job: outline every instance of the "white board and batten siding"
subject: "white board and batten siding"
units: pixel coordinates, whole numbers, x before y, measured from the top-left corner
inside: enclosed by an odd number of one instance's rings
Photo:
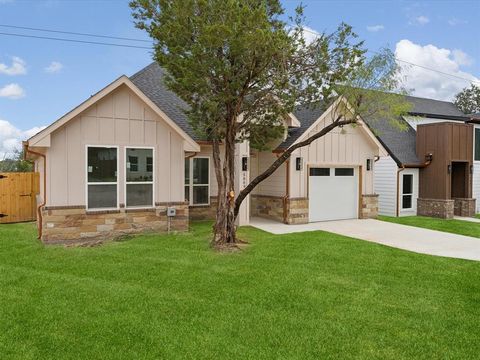
[[[155,151],[155,202],[175,202],[184,201],[184,141],[177,133],[146,104],[127,87],[120,87],[71,120],[64,126],[53,132],[51,136],[51,146],[47,152],[47,195],[47,206],[70,206],[85,205],[86,157],[86,146],[118,146],[119,167],[118,171],[119,197],[120,204],[125,202],[124,185],[124,147],[153,147]]]

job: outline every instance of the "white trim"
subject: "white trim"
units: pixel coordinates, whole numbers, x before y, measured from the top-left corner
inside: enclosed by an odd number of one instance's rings
[[[313,131],[318,124],[325,119],[327,115],[331,113],[333,109],[339,105],[339,101],[345,103],[346,107],[350,112],[351,105],[343,98],[345,97],[341,97],[328,107],[326,111],[322,113],[318,119],[313,122],[311,126],[291,145],[293,145],[306,139],[309,133]],[[379,152],[378,156],[387,156],[388,152],[369,128],[360,116],[358,116],[356,123],[363,130],[367,136],[378,148]]]
[[[210,206],[210,190],[211,186],[210,171],[210,162],[211,164],[210,156],[195,156],[185,159],[189,161],[189,177],[190,183],[186,184],[184,178],[184,199],[185,197],[185,187],[188,186],[189,190],[189,206],[195,207],[196,206]],[[208,184],[193,184],[193,159],[208,159]],[[193,204],[193,186],[201,187],[200,186],[204,187],[207,186],[208,188],[208,199],[207,203],[197,204]]]
[[[159,116],[183,138],[189,146],[186,146],[186,150],[198,152],[200,151],[200,146],[182,129],[171,119],[152,101],[126,76],[123,75],[111,83],[85,101],[40,132],[31,137],[27,142],[31,147],[38,146],[38,143],[54,131],[62,126],[75,117],[122,85],[125,85],[139,97],[143,101]]]
[[[120,163],[119,154],[119,145],[94,145],[86,144],[85,147],[85,205],[86,211],[92,212],[99,211],[119,210],[120,208],[119,203],[120,205],[119,198],[119,167]],[[115,148],[117,151],[117,167],[116,174],[117,182],[94,182],[90,183],[88,180],[88,148],[93,148],[97,147],[98,148]],[[88,185],[116,185],[117,189],[117,206],[114,208],[98,208],[90,209],[88,202]]]
[[[133,146],[129,145],[124,147],[124,201],[125,209],[150,209],[155,208],[155,191],[156,179],[155,174],[156,170],[155,157],[155,147],[147,146]],[[152,164],[153,168],[152,175],[152,182],[128,182],[127,179],[127,157],[126,159],[127,153],[127,149],[143,149],[152,150]],[[152,184],[152,206],[127,206],[127,184]]]
[[[402,173],[401,182],[402,180],[401,187],[401,198],[400,211],[406,211],[413,210],[414,200],[414,192],[415,194],[414,187],[415,181],[414,176],[414,174],[410,173]],[[403,183],[404,185],[404,177],[406,176],[410,176],[411,178],[411,193],[405,193]],[[403,197],[405,196],[411,196],[411,207],[407,208],[403,207]]]

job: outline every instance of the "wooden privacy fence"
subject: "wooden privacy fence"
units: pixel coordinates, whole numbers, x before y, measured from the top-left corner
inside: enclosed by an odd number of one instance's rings
[[[5,223],[10,223],[30,221],[35,221],[37,216],[36,211],[36,196],[39,192],[39,174],[31,172],[29,173],[0,173],[0,224]]]

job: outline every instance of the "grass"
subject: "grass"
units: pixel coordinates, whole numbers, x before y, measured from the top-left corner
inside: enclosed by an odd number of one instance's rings
[[[380,220],[406,225],[424,228],[446,232],[462,235],[473,237],[480,238],[480,223],[476,223],[467,221],[452,219],[448,220],[444,219],[434,218],[419,216],[393,217],[383,216],[379,216]]]
[[[33,224],[0,225],[0,353],[2,359],[330,359],[338,358],[389,359],[477,358],[480,351],[478,336],[480,329],[480,263],[422,255],[322,232],[301,233],[276,236],[251,228],[242,228],[239,235],[251,243],[245,250],[231,254],[214,253],[208,246],[210,223],[195,223],[191,233],[165,236],[145,235],[127,241],[110,243],[97,248],[69,248],[41,245],[35,238]]]

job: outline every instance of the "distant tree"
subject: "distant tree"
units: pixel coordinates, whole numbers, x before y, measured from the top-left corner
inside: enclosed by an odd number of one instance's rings
[[[29,172],[33,171],[33,165],[31,162],[24,160],[24,156],[23,151],[15,150],[9,154],[5,154],[2,160],[0,160],[0,172]]]
[[[406,109],[406,103],[401,96],[384,93],[397,89],[398,68],[391,52],[386,51],[367,60],[362,43],[349,25],[341,24],[336,31],[330,34],[323,33],[308,41],[304,35],[303,7],[298,7],[295,16],[287,22],[283,20],[284,10],[279,0],[132,0],[130,4],[137,27],[147,31],[154,41],[154,58],[166,71],[165,84],[191,107],[186,113],[193,128],[212,143],[212,155],[218,188],[217,196],[218,202],[212,242],[216,247],[236,243],[235,221],[243,200],[260,183],[271,175],[298,148],[306,146],[337,127],[356,123],[362,113],[374,112],[386,121]],[[240,193],[235,194],[235,143],[248,139],[253,146],[262,149],[273,139],[278,138],[285,130],[283,120],[300,104],[321,104],[326,107],[336,103],[339,110],[334,122],[304,141],[289,148],[264,172],[251,181]],[[348,111],[344,102],[341,97],[349,102]]]
[[[462,90],[462,91],[455,95],[454,102],[459,109],[466,114],[480,113],[480,86],[472,84],[471,86]]]

